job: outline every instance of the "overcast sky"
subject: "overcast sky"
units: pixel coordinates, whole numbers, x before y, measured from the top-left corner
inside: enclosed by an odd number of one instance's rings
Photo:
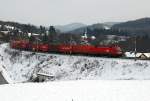
[[[23,23],[29,23],[39,25],[61,25],[70,23],[75,22],[79,22],[87,24],[97,23],[99,22],[103,22],[118,21],[116,22],[131,20],[144,17],[150,17],[150,0],[0,0],[0,20],[4,20],[15,21]]]

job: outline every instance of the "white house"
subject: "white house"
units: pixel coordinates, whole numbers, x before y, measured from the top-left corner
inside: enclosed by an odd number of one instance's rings
[[[150,59],[150,53],[137,53],[136,56],[137,58],[144,59]]]
[[[39,82],[50,81],[48,80],[53,81],[55,80],[55,76],[47,71],[45,71],[41,69],[37,74],[37,76],[39,80]]]
[[[136,55],[135,54],[134,52],[126,52],[125,55],[127,57],[134,58],[136,56],[136,58],[143,59],[150,59],[150,53],[136,53]]]

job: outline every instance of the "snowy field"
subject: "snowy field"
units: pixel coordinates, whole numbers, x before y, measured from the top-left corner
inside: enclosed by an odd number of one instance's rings
[[[8,80],[14,83],[27,81],[31,78],[32,74],[36,71],[43,71],[51,75],[55,76],[55,81],[59,81],[78,80],[150,80],[150,61],[136,60],[138,61],[124,59],[110,58],[92,57],[84,56],[80,56],[60,55],[56,54],[36,53],[23,51],[13,50],[15,49],[10,49],[9,44],[5,43],[0,45],[0,68],[2,68],[5,73]]]
[[[149,101],[150,99],[150,81],[136,81],[132,80],[128,81],[112,81],[114,80],[110,81],[96,80],[98,81],[92,80],[87,81],[85,80],[83,81],[75,81],[61,82],[57,82],[37,83],[32,83],[16,84],[0,85],[0,101]]]

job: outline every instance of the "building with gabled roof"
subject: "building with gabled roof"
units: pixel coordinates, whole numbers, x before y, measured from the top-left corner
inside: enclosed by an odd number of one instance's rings
[[[150,59],[150,53],[137,53],[136,56],[137,58],[144,59]]]

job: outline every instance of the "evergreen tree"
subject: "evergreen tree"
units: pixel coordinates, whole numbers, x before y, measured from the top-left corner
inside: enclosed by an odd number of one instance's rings
[[[43,43],[47,43],[48,40],[46,32],[46,28],[44,26],[40,26],[40,39],[41,39]]]
[[[55,29],[54,26],[50,26],[48,32],[48,39],[50,43],[55,43],[56,44],[58,40],[57,39],[58,37]]]
[[[51,34],[56,34],[56,30],[55,30],[54,26],[50,26],[48,31],[50,35]]]
[[[0,30],[1,31],[7,31],[7,27],[6,29],[5,25],[1,25]]]

